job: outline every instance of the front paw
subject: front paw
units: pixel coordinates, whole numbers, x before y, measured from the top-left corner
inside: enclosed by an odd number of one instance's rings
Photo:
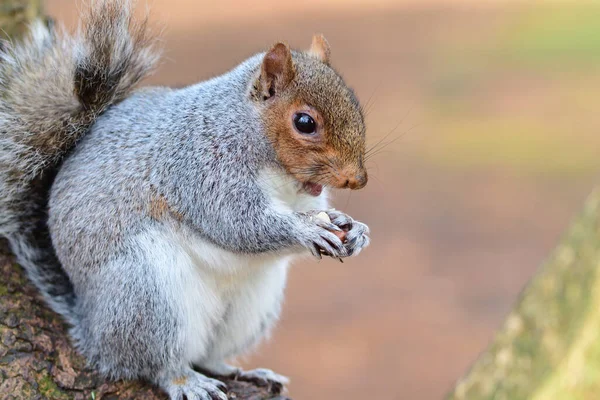
[[[354,220],[348,215],[336,210],[328,210],[327,213],[332,223],[345,232],[343,239],[343,244],[346,249],[348,256],[357,255],[370,244],[370,230],[366,224]]]
[[[347,248],[342,241],[345,234],[342,229],[331,222],[320,217],[321,212],[314,211],[305,214],[307,224],[303,236],[302,241],[305,247],[308,248],[315,257],[321,259],[323,254],[334,258],[340,258],[348,256]]]

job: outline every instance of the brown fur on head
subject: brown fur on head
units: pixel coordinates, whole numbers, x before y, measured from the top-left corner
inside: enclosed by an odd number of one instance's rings
[[[282,43],[275,44],[264,56],[259,76],[253,86],[253,98],[259,103],[267,134],[283,167],[301,183],[311,183],[340,188],[360,189],[367,184],[367,173],[363,164],[365,155],[365,125],[362,110],[356,96],[339,75],[329,64],[330,51],[328,43],[322,35],[315,35],[310,50],[303,52],[290,51],[289,47]],[[313,134],[302,133],[297,127],[299,114],[308,114],[317,125]]]

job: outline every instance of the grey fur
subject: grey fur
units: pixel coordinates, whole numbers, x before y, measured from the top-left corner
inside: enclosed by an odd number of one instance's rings
[[[0,234],[8,238],[20,264],[24,266],[29,276],[45,295],[47,301],[56,311],[70,318],[73,300],[71,283],[61,268],[52,250],[46,226],[47,194],[57,168],[63,158],[88,130],[93,121],[109,106],[125,98],[139,80],[149,73],[158,59],[157,53],[153,51],[153,42],[144,25],[134,23],[131,18],[131,7],[128,1],[97,0],[86,15],[87,23],[76,35],[70,36],[63,31],[47,27],[40,21],[33,24],[29,38],[13,46],[7,42],[0,55],[0,191]]]
[[[265,132],[262,101],[252,94],[264,54],[257,54],[222,76],[183,89],[151,88],[131,93],[132,86],[148,72],[157,59],[145,31],[132,26],[128,1],[98,0],[87,18],[87,25],[77,37],[54,33],[37,24],[32,38],[3,56],[0,74],[3,93],[0,102],[0,233],[8,237],[19,260],[54,309],[66,317],[73,326],[71,334],[78,347],[101,372],[113,378],[146,378],[162,386],[173,399],[190,398],[224,399],[219,383],[191,370],[183,334],[187,322],[181,308],[181,294],[169,290],[169,279],[183,273],[177,260],[181,245],[162,239],[162,233],[188,241],[204,241],[220,251],[249,260],[272,260],[308,250],[320,258],[321,251],[338,258],[357,253],[368,244],[368,228],[342,213],[330,211],[334,225],[313,218],[319,210],[281,212],[266,195],[259,177],[265,168],[286,175]],[[279,316],[283,284],[273,289],[273,305],[254,320],[238,343],[214,344],[234,318],[231,308],[244,302],[243,294],[231,294],[205,323],[206,344],[197,361],[203,366],[218,366],[224,357],[240,353],[266,335]],[[294,52],[294,59],[301,68],[318,70],[322,79],[334,82],[330,99],[355,106],[355,99],[340,98],[351,94],[334,71],[317,59]],[[273,379],[280,387],[286,379],[269,371],[247,372],[248,379]],[[329,230],[340,230],[335,224],[351,226],[345,245]],[[41,73],[49,82],[39,82],[32,77],[43,68],[54,70]],[[258,280],[262,270],[248,272],[247,281]],[[323,100],[329,95],[324,86]],[[355,117],[362,124],[362,114]],[[160,254],[160,261],[150,254]],[[364,137],[364,127],[358,129]]]

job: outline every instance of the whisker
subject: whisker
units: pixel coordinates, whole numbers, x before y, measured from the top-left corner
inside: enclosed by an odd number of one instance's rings
[[[411,113],[414,108],[416,102],[414,100],[411,105],[408,109],[404,115],[392,130],[367,150],[365,154],[368,154],[374,150],[394,132],[398,129],[398,128]],[[410,128],[409,131],[412,129],[414,128]]]
[[[344,209],[347,209],[349,205],[349,204],[352,194],[352,192],[354,191],[350,190],[348,195],[347,198],[347,199]]]
[[[292,183],[295,180],[294,177],[284,177],[283,181],[282,183],[278,185],[274,185],[272,181],[271,182],[269,178],[270,174],[269,176],[263,177],[258,177],[257,175],[256,179],[257,183],[261,183],[273,190],[277,190],[288,184]],[[278,174],[274,173],[272,175],[274,177],[278,177]]]
[[[374,95],[381,85],[382,81],[380,80],[375,87],[368,99],[363,108],[363,111],[366,117],[369,113],[370,113],[375,103]],[[371,100],[373,100],[373,103],[371,103]]]
[[[407,130],[403,132],[400,136],[386,142],[381,142],[381,141],[377,143],[377,147],[373,146],[369,151],[365,153],[365,161],[368,160],[374,156],[381,153],[383,149],[399,140],[403,138],[411,131],[415,128],[421,125],[420,123],[413,126]],[[386,137],[390,135],[388,134]]]
[[[376,175],[372,175],[373,179],[374,177],[375,179],[381,188],[382,188],[385,192],[386,188],[384,184],[383,181],[380,180]]]
[[[380,172],[379,167],[377,163],[373,160],[369,160],[369,163],[371,163],[375,164],[377,174],[378,173]],[[370,170],[368,166],[367,169],[369,172],[370,174]]]

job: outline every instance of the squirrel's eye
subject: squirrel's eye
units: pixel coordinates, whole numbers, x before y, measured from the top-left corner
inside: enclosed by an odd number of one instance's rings
[[[293,120],[295,127],[300,133],[305,134],[314,134],[316,130],[316,124],[313,118],[309,114],[303,113],[296,113]]]

